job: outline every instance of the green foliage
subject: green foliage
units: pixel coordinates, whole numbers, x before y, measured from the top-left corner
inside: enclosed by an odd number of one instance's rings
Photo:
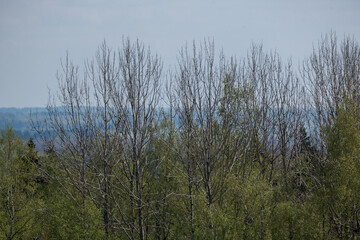
[[[104,232],[102,229],[102,220],[100,211],[95,207],[93,202],[86,200],[85,201],[81,198],[71,199],[64,194],[60,192],[60,194],[56,194],[47,199],[46,212],[46,221],[43,221],[42,228],[48,230],[43,232],[43,238],[66,239],[104,239]]]
[[[342,50],[343,59],[337,59],[336,38],[329,45],[325,44],[310,60],[303,76],[313,84],[314,109],[303,109],[302,97],[292,95],[303,94],[291,69],[291,61],[284,67],[276,54],[264,54],[260,47],[254,47],[246,60],[227,65],[227,60],[222,56],[219,65],[215,64],[211,48],[205,47],[204,58],[194,50],[194,59],[185,54],[180,62],[179,74],[175,73],[175,90],[167,89],[172,108],[179,115],[157,110],[155,103],[158,95],[146,98],[159,90],[137,81],[137,77],[151,78],[153,71],[149,68],[145,73],[137,52],[129,48],[123,52],[128,58],[122,60],[119,69],[111,64],[110,52],[104,43],[96,61],[101,69],[98,81],[89,72],[83,83],[78,80],[76,67],[67,63],[64,69],[65,75],[60,82],[63,103],[68,106],[57,108],[51,103],[47,113],[42,112],[40,120],[46,118],[45,144],[51,147],[43,153],[37,152],[32,138],[25,143],[10,128],[0,134],[0,239],[232,239],[360,239],[360,117],[358,73],[358,62],[352,62],[352,56],[358,56],[358,45],[347,42]],[[98,105],[92,108],[90,94],[94,90]],[[129,82],[112,83],[129,74]],[[0,116],[0,126],[11,118]],[[302,115],[307,110],[312,113],[305,120]],[[86,69],[96,72],[91,63]],[[21,120],[18,124],[22,132],[24,127]],[[88,86],[87,78],[94,80]],[[128,72],[121,72],[129,66]],[[128,109],[131,104],[133,112]]]
[[[28,238],[34,234],[36,234],[37,222],[35,217],[39,211],[41,211],[42,200],[40,198],[41,193],[38,190],[40,186],[37,181],[37,173],[32,162],[37,156],[31,153],[29,147],[26,149],[19,138],[15,137],[14,133],[12,129],[8,129],[1,133],[0,140],[0,192],[1,196],[0,203],[0,229],[2,237],[9,239]]]
[[[286,202],[279,202],[273,211],[271,218],[271,223],[270,228],[272,239],[321,239],[322,233],[321,228],[322,220],[321,215],[319,216],[312,206],[311,204],[305,204],[298,203],[294,201],[290,201]]]
[[[323,177],[324,181],[324,188],[322,198],[326,207],[324,211],[328,214],[330,219],[329,228],[331,232],[340,238],[354,237],[360,230],[359,224],[360,196],[360,109],[358,105],[354,100],[345,97],[345,104],[343,108],[338,109],[336,118],[333,125],[328,130],[328,139],[327,143],[328,147],[329,159],[327,163],[327,174]]]
[[[223,171],[227,165],[229,153],[222,156],[223,168],[216,169],[212,176],[214,182],[221,182],[222,189],[216,197],[215,203],[208,207],[206,194],[200,180],[200,172],[194,171],[193,200],[194,239],[322,239],[347,238],[357,236],[360,183],[360,110],[354,102],[347,100],[344,108],[338,109],[336,121],[327,130],[327,145],[328,157],[319,156],[306,133],[305,127],[299,130],[299,153],[291,157],[291,166],[287,182],[281,182],[281,169],[274,166],[271,182],[265,176],[269,174],[263,171],[260,175],[262,156],[256,155],[256,150],[262,139],[253,139],[256,143],[250,144],[251,148],[245,156],[254,161],[245,166],[240,162],[235,162],[231,172],[222,178]],[[87,195],[83,195],[68,181],[66,172],[60,171],[56,155],[50,152],[40,157],[31,138],[25,146],[10,128],[0,137],[1,175],[1,201],[0,222],[2,237],[7,238],[76,239],[106,239],[126,238],[129,236],[119,228],[106,237],[103,227],[101,206]],[[146,229],[148,237],[152,239],[180,239],[189,238],[192,227],[189,221],[189,210],[188,181],[183,163],[179,155],[181,140],[174,130],[174,126],[164,114],[163,120],[152,129],[153,135],[147,151],[146,160],[148,164],[143,176],[146,181],[143,187],[143,197],[147,204],[144,208],[144,223],[151,227]],[[120,199],[120,211],[112,211],[113,217],[117,218],[124,214],[136,218],[128,204],[130,197],[113,194]],[[114,171],[118,180],[125,179],[121,172]],[[93,182],[97,179],[88,178]],[[245,175],[241,174],[244,168]]]

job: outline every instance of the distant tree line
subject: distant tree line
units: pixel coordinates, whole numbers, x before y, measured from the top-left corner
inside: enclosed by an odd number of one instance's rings
[[[20,137],[24,140],[28,140],[30,138],[37,139],[38,135],[31,127],[30,122],[31,117],[30,114],[31,112],[36,113],[39,119],[42,117],[46,117],[47,113],[45,108],[0,108],[0,130],[5,130],[11,127],[14,131],[16,135]]]
[[[0,138],[0,236],[5,239],[329,239],[359,239],[360,233],[360,49],[357,41],[349,36],[338,42],[335,33],[330,33],[321,39],[300,67],[294,67],[291,60],[283,61],[277,52],[265,52],[261,45],[252,45],[245,58],[228,57],[222,52],[217,52],[211,40],[183,47],[179,53],[177,67],[164,71],[161,58],[138,40],[124,39],[119,50],[113,50],[104,42],[97,51],[94,59],[86,60],[82,67],[75,65],[67,55],[57,76],[59,87],[57,92],[50,94],[46,117],[38,121],[33,117],[32,126],[38,133],[46,151],[39,155],[31,138],[25,144],[9,129],[3,132]]]

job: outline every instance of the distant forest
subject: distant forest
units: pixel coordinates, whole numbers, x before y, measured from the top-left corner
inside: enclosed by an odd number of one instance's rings
[[[31,138],[37,138],[36,132],[31,129],[30,112],[35,113],[39,116],[45,117],[47,115],[46,108],[0,108],[0,130],[4,130],[8,128],[12,128],[16,135],[20,137],[24,140]]]
[[[339,41],[335,33],[329,33],[320,39],[300,66],[293,66],[291,59],[285,61],[275,51],[265,51],[261,45],[252,44],[246,56],[225,56],[222,51],[216,51],[213,41],[188,44],[179,51],[177,65],[171,69],[164,69],[163,61],[139,40],[123,39],[122,45],[115,50],[103,42],[92,59],[86,59],[83,65],[74,64],[68,54],[63,61],[57,76],[58,88],[50,97],[46,108],[34,109],[30,122],[29,109],[0,109],[0,204],[0,239],[265,239],[360,239],[360,46],[355,39],[346,36]]]

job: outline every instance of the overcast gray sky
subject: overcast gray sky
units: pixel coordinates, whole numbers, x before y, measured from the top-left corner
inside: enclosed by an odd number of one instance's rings
[[[277,50],[284,59],[292,56],[295,62],[311,53],[312,45],[332,29],[341,38],[345,35],[352,35],[360,42],[360,0],[210,0],[0,0],[0,107],[41,107],[46,105],[49,88],[56,90],[57,86],[55,75],[60,66],[60,59],[64,57],[67,50],[75,63],[82,64],[84,59],[93,57],[98,45],[105,39],[111,47],[116,48],[121,45],[122,35],[134,39],[138,38],[162,56],[165,66],[176,63],[176,54],[185,43],[206,38],[213,38],[217,48],[223,48],[227,55],[244,56],[251,43],[263,43],[265,50]]]

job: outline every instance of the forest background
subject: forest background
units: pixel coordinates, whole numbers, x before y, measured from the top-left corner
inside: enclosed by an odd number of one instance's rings
[[[124,38],[119,48],[109,47],[105,41],[99,46],[94,58],[86,59],[82,65],[73,64],[69,53],[63,61],[57,75],[58,89],[50,92],[46,109],[34,109],[28,117],[29,133],[22,141],[11,128],[4,129],[0,138],[0,236],[6,239],[347,239],[357,239],[360,235],[359,213],[360,207],[360,48],[356,39],[349,37],[339,38],[332,32],[323,37],[300,66],[293,66],[291,59],[285,61],[275,51],[265,51],[261,45],[252,44],[245,57],[228,56],[217,50],[212,39],[186,45],[180,50],[176,67],[166,70],[160,56],[139,40]]]

